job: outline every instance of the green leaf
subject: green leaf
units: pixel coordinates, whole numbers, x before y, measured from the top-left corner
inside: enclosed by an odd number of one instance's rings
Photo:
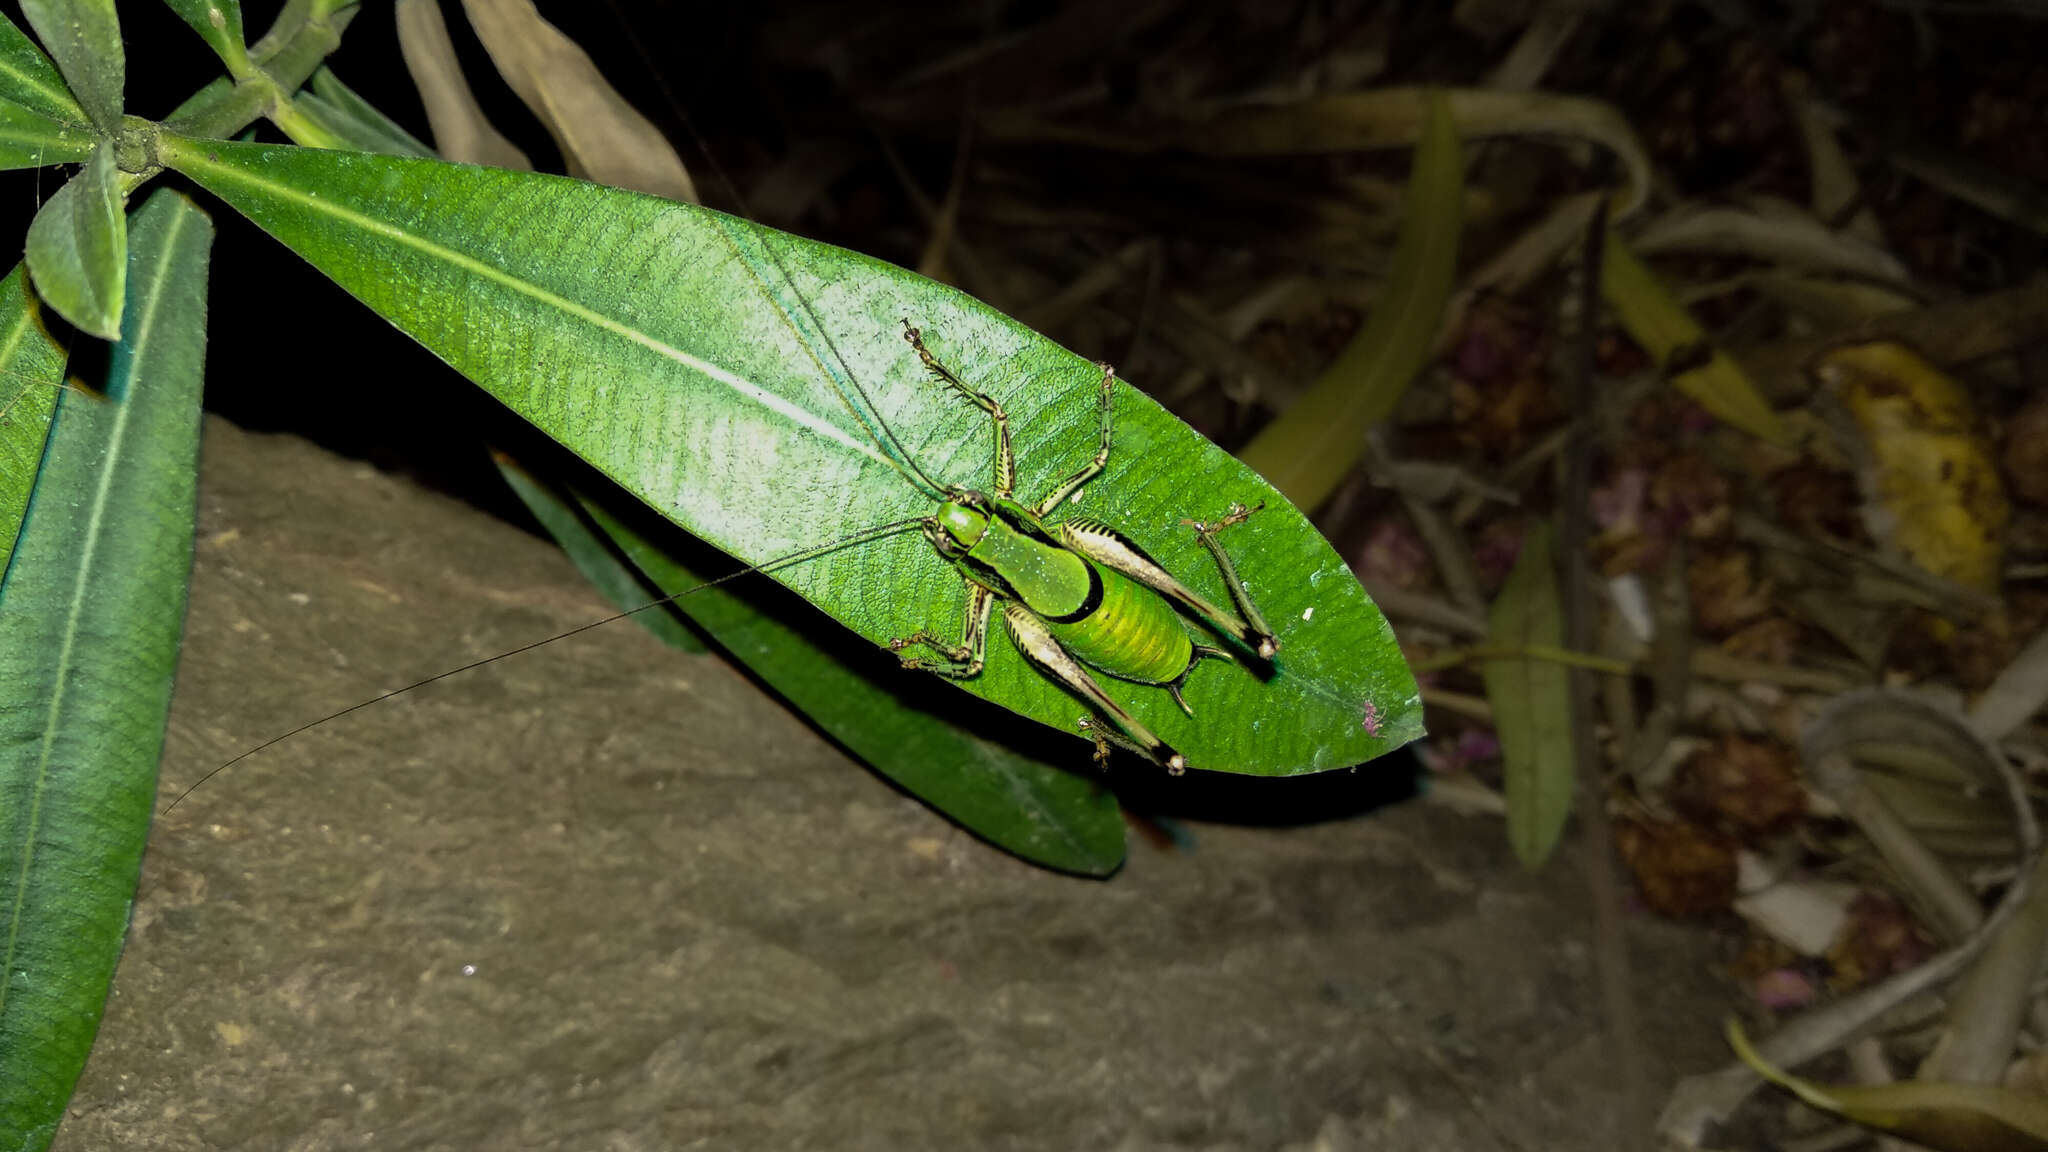
[[[892,656],[828,626],[797,598],[768,586],[737,583],[706,588],[673,602],[760,679],[875,770],[978,835],[1019,857],[1048,867],[1085,875],[1108,875],[1124,857],[1123,820],[1116,798],[1103,784],[973,735],[945,719],[951,692],[935,678],[905,673]],[[577,496],[594,523],[609,534],[663,595],[679,592],[732,572],[732,561],[678,531],[619,489],[606,484],[607,492]]]
[[[14,24],[0,16],[0,169],[16,169],[80,161],[91,155],[96,134],[47,57]]]
[[[164,0],[168,5],[209,44],[227,67],[231,75],[246,76],[252,69],[246,50],[244,30],[239,0]]]
[[[111,355],[104,392],[63,391],[47,454],[12,565],[0,590],[0,697],[0,1130],[10,1147],[34,1150],[46,1146],[89,1050],[120,951],[148,827],[181,628],[191,557],[210,222],[183,198],[165,190],[136,214],[128,321]]]
[[[103,339],[117,339],[121,330],[127,257],[126,219],[111,143],[97,145],[86,167],[55,193],[36,214],[27,233],[26,260],[37,292],[56,312],[83,331]]]
[[[1520,862],[1533,870],[1552,853],[1570,811],[1574,778],[1569,680],[1567,670],[1557,662],[1523,657],[1486,660],[1481,671],[1503,756],[1510,841]],[[1489,613],[1488,647],[1523,649],[1561,647],[1563,630],[1550,528],[1539,522],[1528,529],[1515,565]]]
[[[0,99],[56,121],[83,125],[87,118],[54,66],[33,41],[12,22],[0,15]]]
[[[1463,163],[1457,129],[1444,94],[1431,90],[1426,97],[1426,113],[1403,206],[1403,218],[1384,293],[1363,328],[1308,392],[1257,435],[1240,454],[1242,459],[1295,503],[1311,509],[1321,504],[1352,469],[1365,447],[1368,430],[1385,420],[1432,355],[1453,284],[1462,225]]]
[[[435,152],[343,84],[329,68],[323,66],[311,79],[311,93],[302,92],[294,98],[294,104],[302,113],[358,150],[396,156],[433,157]]]
[[[104,136],[113,136],[121,128],[125,64],[124,49],[113,0],[23,0],[22,11],[90,120]]]
[[[493,452],[493,461],[510,487],[591,584],[608,600],[668,646],[689,653],[704,653],[706,645],[685,621],[681,610],[673,604],[647,605],[661,593],[649,591],[638,567],[621,555],[608,536],[590,522],[576,505],[517,461],[500,452]]]
[[[10,103],[0,102],[0,170],[13,170],[76,162],[91,156],[95,143],[94,133],[83,124],[67,125]]]
[[[159,147],[164,161],[231,204],[502,401],[690,532],[748,563],[763,562],[877,524],[931,513],[837,396],[859,385],[905,447],[931,473],[958,484],[987,484],[991,445],[987,418],[928,378],[901,338],[904,317],[921,324],[933,349],[1007,406],[1018,452],[1020,494],[1033,498],[1094,454],[1099,369],[952,289],[859,255],[796,239],[712,211],[558,177],[376,156],[165,137]],[[1072,509],[1113,523],[1205,596],[1226,596],[1217,568],[1182,519],[1218,519],[1234,500],[1267,508],[1223,539],[1284,647],[1267,681],[1228,661],[1205,662],[1186,687],[1192,719],[1161,689],[1113,682],[1112,692],[1196,767],[1280,776],[1357,764],[1415,738],[1422,731],[1419,696],[1385,620],[1326,541],[1257,476],[1133,389],[1115,390],[1116,444],[1106,471]],[[914,534],[872,542],[776,570],[774,576],[876,645],[921,629],[958,629],[965,594],[962,579]],[[1071,733],[1083,707],[995,636],[984,673],[959,687]]]
[[[22,264],[0,281],[0,579],[4,574],[43,459],[47,434],[63,383],[68,352],[48,334]]]

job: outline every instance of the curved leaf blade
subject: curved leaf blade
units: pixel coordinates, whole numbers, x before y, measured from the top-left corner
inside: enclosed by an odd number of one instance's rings
[[[894,660],[863,646],[833,643],[805,621],[810,612],[787,596],[750,595],[746,589],[716,585],[673,602],[774,690],[879,773],[986,840],[1030,862],[1081,875],[1108,876],[1124,861],[1125,840],[1121,810],[1114,794],[1100,783],[975,736],[943,718],[946,688],[929,677],[901,676]],[[575,493],[594,523],[611,536],[663,595],[702,585],[716,553],[654,518],[649,509],[626,507],[626,494],[614,490],[603,495]]]
[[[1432,90],[1425,95],[1424,121],[1403,203],[1403,217],[1384,292],[1363,327],[1309,391],[1257,435],[1241,453],[1242,460],[1300,506],[1314,508],[1323,503],[1350,472],[1365,448],[1369,429],[1386,420],[1433,353],[1454,280],[1463,221],[1463,163],[1458,129],[1444,94]]]
[[[323,66],[313,76],[310,83],[311,93],[302,92],[294,101],[301,111],[361,151],[404,156],[433,157],[433,151],[339,80],[330,68]]]
[[[0,15],[0,100],[58,121],[83,125],[87,118],[49,58],[11,21]]]
[[[919,322],[935,352],[990,390],[1011,415],[1023,494],[1033,498],[1094,454],[1096,367],[950,288],[856,254],[801,240],[700,208],[556,177],[384,157],[165,137],[159,147],[165,161],[229,203],[508,405],[692,533],[752,564],[816,546],[861,527],[930,513],[837,396],[859,386],[908,452],[931,473],[959,484],[984,484],[990,468],[987,418],[929,381],[901,339],[901,320]],[[1269,681],[1222,660],[1205,663],[1186,688],[1194,719],[1183,715],[1163,690],[1111,682],[1112,692],[1198,768],[1281,776],[1358,764],[1420,735],[1421,702],[1385,620],[1326,542],[1262,480],[1134,389],[1115,389],[1116,443],[1107,470],[1073,508],[1116,525],[1203,595],[1223,599],[1222,579],[1183,519],[1219,517],[1233,500],[1267,509],[1224,539],[1284,648]],[[773,576],[876,644],[923,628],[957,628],[965,593],[960,578],[918,538],[897,536],[778,569]],[[996,637],[983,675],[959,686],[1070,733],[1083,708]]]
[[[27,233],[26,261],[37,292],[63,317],[88,334],[112,341],[120,336],[128,262],[125,214],[112,145],[104,142],[95,148],[88,165],[54,194],[37,213]]]
[[[66,124],[11,103],[0,102],[0,170],[14,170],[75,162],[87,159],[94,151],[95,137],[92,130],[82,124]]]
[[[169,7],[204,39],[228,68],[230,74],[239,76],[247,73],[251,67],[247,54],[242,16],[238,0],[165,0]]]
[[[147,834],[183,615],[192,548],[209,221],[183,198],[166,190],[137,213],[128,323],[112,355],[104,394],[63,391],[44,467],[0,599],[0,809],[0,1129],[27,1150],[46,1146],[89,1050],[120,950]]]
[[[18,265],[0,284],[0,580],[4,580],[7,567],[44,455],[47,435],[64,381],[68,352],[47,333],[23,265]]]
[[[125,77],[125,54],[113,0],[23,0],[22,11],[91,123],[104,135],[113,136],[121,126]]]

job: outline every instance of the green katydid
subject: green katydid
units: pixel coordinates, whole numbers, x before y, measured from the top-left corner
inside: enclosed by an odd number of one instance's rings
[[[919,330],[904,319],[904,336],[928,372],[988,414],[995,434],[990,492],[937,484],[905,455],[898,471],[942,507],[920,525],[937,555],[955,567],[968,588],[961,639],[953,643],[927,628],[889,642],[892,651],[923,647],[932,655],[905,657],[902,666],[962,679],[979,675],[984,665],[989,620],[996,600],[1004,602],[1004,628],[1025,660],[1087,703],[1100,719],[1080,721],[1096,742],[1096,760],[1106,760],[1111,742],[1134,748],[1176,775],[1185,770],[1186,759],[1116,702],[1089,669],[1132,683],[1163,686],[1186,711],[1180,688],[1203,658],[1230,656],[1226,650],[1192,640],[1175,608],[1188,613],[1264,662],[1273,661],[1279,646],[1216,539],[1219,530],[1247,519],[1253,510],[1236,504],[1215,524],[1188,521],[1220,567],[1236,611],[1220,608],[1188,588],[1135,544],[1104,523],[1083,517],[1048,523],[1053,512],[1105,469],[1113,444],[1114,369],[1104,362],[1098,390],[1100,445],[1094,457],[1029,506],[1014,499],[1016,468],[1006,412],[998,402],[976,389],[929,351]]]
[[[1004,627],[1023,658],[1086,703],[1098,717],[1078,722],[1095,741],[1097,762],[1107,760],[1111,743],[1131,747],[1176,775],[1186,771],[1185,758],[1146,727],[1102,687],[1089,668],[1128,682],[1162,687],[1192,716],[1179,688],[1204,658],[1230,658],[1228,650],[1194,641],[1182,623],[1177,606],[1269,668],[1280,647],[1216,538],[1223,529],[1246,520],[1256,511],[1235,503],[1214,523],[1184,521],[1215,559],[1236,610],[1218,607],[1179,581],[1136,544],[1099,520],[1077,517],[1048,523],[1048,516],[1104,471],[1113,445],[1114,368],[1103,362],[1098,389],[1099,448],[1092,458],[1030,506],[1015,500],[1016,464],[1005,410],[995,399],[971,386],[929,351],[919,330],[904,319],[902,334],[928,372],[988,414],[995,434],[990,492],[937,484],[896,442],[886,423],[864,413],[827,373],[823,374],[846,407],[909,484],[942,506],[931,516],[875,526],[737,572],[632,610],[641,611],[750,572],[767,571],[918,527],[939,557],[956,567],[968,592],[961,640],[955,644],[926,628],[888,642],[894,652],[923,646],[935,655],[905,657],[902,667],[965,680],[981,674],[989,622],[995,601],[1005,601]],[[620,618],[616,616],[415,682],[306,724],[245,752],[207,773],[176,797],[166,811],[215,774],[281,740],[378,701]]]

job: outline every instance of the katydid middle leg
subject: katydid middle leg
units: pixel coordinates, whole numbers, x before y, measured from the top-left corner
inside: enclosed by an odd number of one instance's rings
[[[1054,486],[1032,509],[1041,518],[1047,517],[1074,492],[1101,473],[1106,465],[1111,450],[1112,436],[1115,369],[1106,362],[1097,362],[1103,374],[1098,388],[1099,432],[1099,450],[1086,465]]]
[[[969,593],[963,621],[963,635],[959,644],[953,644],[927,629],[921,629],[911,635],[890,640],[888,646],[891,651],[900,652],[909,647],[922,645],[937,653],[939,657],[904,657],[902,663],[903,668],[925,670],[954,679],[972,679],[980,674],[985,664],[987,629],[994,600],[993,593],[981,585],[968,583]]]

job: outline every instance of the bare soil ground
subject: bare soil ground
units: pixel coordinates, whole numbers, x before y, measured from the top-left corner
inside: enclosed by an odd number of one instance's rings
[[[1194,823],[1192,850],[1162,850],[1135,836],[1128,866],[1106,883],[1045,873],[986,847],[865,771],[719,659],[674,655],[632,625],[616,625],[438,684],[299,736],[220,775],[157,823],[110,1009],[57,1149],[1017,1149],[1563,1149],[1636,1145],[1598,1015],[1583,871],[1575,845],[1539,876],[1517,870],[1499,823],[1420,804],[1279,830]],[[166,798],[251,743],[387,688],[607,612],[553,548],[445,498],[289,438],[256,436],[215,420],[207,429],[199,556],[163,779]],[[1724,1060],[1714,1023],[1729,1002],[1709,934],[1637,917],[1629,924],[1657,1088]]]

